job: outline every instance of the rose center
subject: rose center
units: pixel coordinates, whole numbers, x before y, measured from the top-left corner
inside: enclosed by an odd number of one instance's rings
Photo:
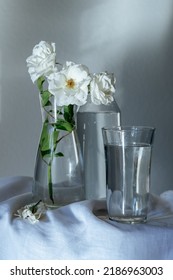
[[[68,79],[70,80],[67,80],[66,86],[70,89],[73,89],[75,86],[75,81],[72,79]]]

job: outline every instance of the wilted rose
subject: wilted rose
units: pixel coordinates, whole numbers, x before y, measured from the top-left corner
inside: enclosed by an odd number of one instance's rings
[[[103,73],[95,74],[94,74],[90,84],[90,89],[91,99],[94,104],[98,105],[102,104],[106,105],[112,102],[114,99],[113,95],[115,91],[115,85],[114,87],[115,81],[115,79],[109,74],[105,72],[101,72]]]

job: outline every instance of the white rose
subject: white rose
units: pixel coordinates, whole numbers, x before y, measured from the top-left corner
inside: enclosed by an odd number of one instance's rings
[[[28,70],[29,73],[33,82],[34,83],[39,77],[43,76],[47,76],[54,72],[56,70],[55,63],[55,59],[56,55],[55,50],[55,43],[48,44],[50,43],[43,41],[40,42],[40,43],[36,45],[33,49],[32,55],[30,56],[26,59]]]
[[[105,73],[94,74],[92,79],[90,83],[90,88],[91,100],[94,104],[98,105],[102,104],[106,105],[111,103],[114,99],[113,95],[115,91],[115,86],[114,88],[115,80],[115,79],[111,77],[112,76],[108,74],[104,72]]]
[[[48,91],[55,96],[57,105],[60,106],[68,105],[73,104],[80,106],[85,104],[87,100],[88,91],[88,87],[90,80],[89,72],[87,67],[83,65],[79,64],[76,64],[72,62],[66,62],[61,71],[51,74],[48,78]]]

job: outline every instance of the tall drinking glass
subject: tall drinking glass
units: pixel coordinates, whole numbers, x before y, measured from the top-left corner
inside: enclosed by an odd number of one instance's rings
[[[151,156],[153,138],[155,129],[151,127],[138,126],[118,127],[103,128],[102,131],[105,150],[106,170],[106,178],[107,194],[106,192],[108,214],[110,219],[121,222],[132,223],[136,223],[145,222],[147,218],[148,202],[149,198],[150,182]]]

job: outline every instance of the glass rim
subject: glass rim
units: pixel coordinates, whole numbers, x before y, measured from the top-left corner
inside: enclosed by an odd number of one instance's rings
[[[128,131],[136,131],[149,130],[154,131],[155,129],[155,127],[149,126],[142,126],[134,125],[130,126],[131,125],[127,126],[109,126],[111,127],[107,126],[102,128],[103,131],[117,131],[121,132]]]

